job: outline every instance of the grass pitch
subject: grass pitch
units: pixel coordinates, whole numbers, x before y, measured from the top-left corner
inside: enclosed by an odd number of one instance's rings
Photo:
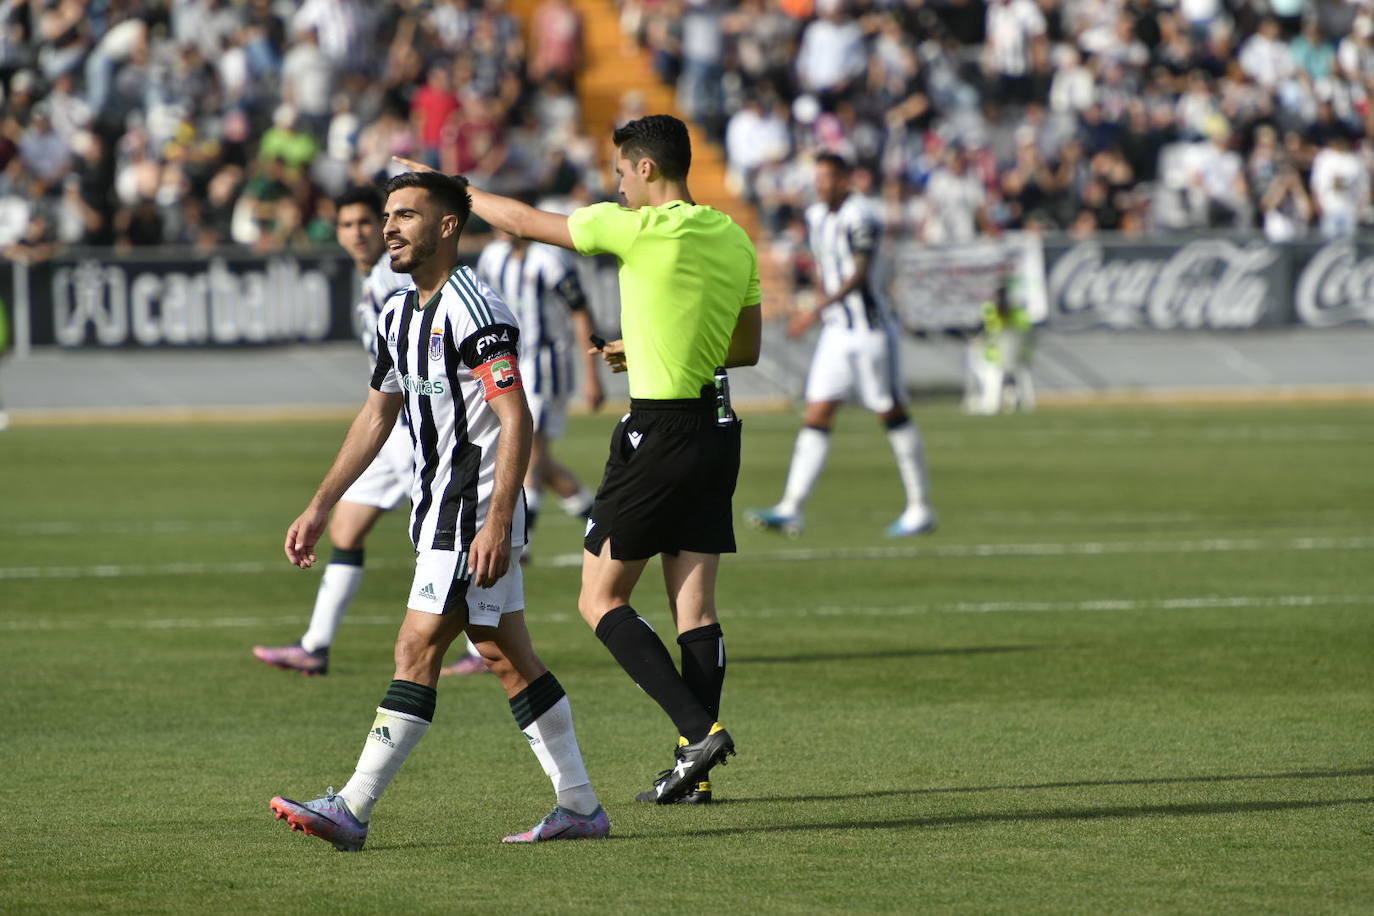
[[[537,822],[552,795],[490,677],[443,682],[435,726],[377,809],[365,853],[345,856],[270,819],[266,801],[277,792],[304,799],[346,781],[385,686],[410,558],[401,515],[387,517],[368,543],[368,577],[334,648],[330,675],[312,680],[265,668],[248,653],[253,642],[288,643],[302,633],[318,579],[283,560],[282,536],[334,454],[344,422],[15,428],[0,436],[0,674],[6,710],[0,802],[0,911],[13,912],[631,913],[705,909],[717,912],[1366,912],[1374,894],[1374,574],[1374,407],[1067,409],[979,420],[940,407],[920,411],[941,527],[933,537],[887,542],[880,532],[898,513],[896,472],[882,431],[861,411],[846,411],[800,541],[740,530],[740,554],[726,561],[719,590],[731,662],[723,714],[740,752],[714,779],[721,804],[657,809],[630,800],[669,759],[673,731],[576,617],[579,523],[546,511],[527,584],[530,624],[541,653],[570,693],[589,770],[616,825],[611,840],[505,848],[499,837]],[[737,509],[777,499],[797,422],[789,415],[748,416]],[[559,454],[594,484],[613,418],[577,418]],[[642,614],[670,631],[655,567],[636,595]]]

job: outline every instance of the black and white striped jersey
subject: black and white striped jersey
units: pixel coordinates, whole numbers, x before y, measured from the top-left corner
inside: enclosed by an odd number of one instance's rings
[[[414,284],[386,301],[377,324],[378,357],[371,384],[376,391],[404,394],[404,412],[416,454],[412,493],[411,538],[417,550],[466,550],[484,522],[493,487],[500,422],[486,401],[522,387],[518,356],[520,334],[516,319],[507,304],[465,266],[459,265],[431,301],[420,304]],[[512,546],[525,544],[525,516],[523,503],[514,514]]]
[[[383,305],[390,296],[409,287],[411,283],[410,277],[392,270],[390,264],[390,254],[384,251],[362,282],[362,295],[355,307],[355,326],[369,357],[369,368],[375,368],[378,353],[376,329]]]
[[[823,202],[812,203],[805,212],[810,244],[823,291],[828,295],[843,286],[856,270],[856,255],[868,253],[870,257],[870,274],[856,290],[822,312],[823,321],[855,329],[880,328],[885,322],[885,308],[875,290],[871,275],[881,232],[881,220],[872,206],[861,197],[850,194],[834,212]]]
[[[571,253],[558,247],[540,243],[530,243],[522,254],[511,241],[497,240],[486,246],[479,258],[476,273],[513,307],[521,329],[521,366],[525,390],[546,397],[566,397],[572,393],[574,348],[572,338],[571,313],[587,308],[587,301]]]

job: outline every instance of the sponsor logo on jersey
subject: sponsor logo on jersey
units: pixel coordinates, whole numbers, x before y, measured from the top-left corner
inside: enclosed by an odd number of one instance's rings
[[[403,388],[412,393],[427,397],[447,394],[445,378],[425,379],[408,373],[401,376],[400,381]]]
[[[443,355],[443,332],[442,328],[433,328],[430,333],[428,350],[430,360],[435,361],[440,360]]]
[[[509,331],[503,330],[499,334],[493,333],[487,334],[478,339],[476,345],[476,349],[479,356],[488,348],[497,343],[510,343],[510,338]]]

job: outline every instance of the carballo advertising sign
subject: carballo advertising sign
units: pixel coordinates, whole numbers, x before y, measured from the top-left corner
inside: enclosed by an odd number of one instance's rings
[[[1204,238],[1180,244],[1131,243],[1106,245],[1094,240],[1071,245],[1046,244],[1050,326],[1064,331],[1095,328],[1175,330],[1237,330],[1282,324],[1291,320],[1291,265],[1278,248],[1262,243],[1245,243],[1219,238]]]
[[[283,255],[268,257],[214,257],[207,260],[63,257],[29,267],[33,345],[124,347],[255,345],[353,338],[352,313],[355,280],[349,262],[338,256]]]

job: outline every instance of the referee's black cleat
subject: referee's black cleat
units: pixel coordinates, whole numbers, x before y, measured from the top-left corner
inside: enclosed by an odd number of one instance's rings
[[[713,724],[707,736],[699,741],[679,748],[677,764],[654,784],[656,804],[670,804],[680,801],[700,783],[705,781],[712,767],[725,764],[727,757],[735,754],[733,739],[719,722]]]
[[[712,785],[709,780],[698,781],[693,788],[679,799],[675,804],[711,804],[713,799]],[[658,803],[658,784],[670,774],[673,770],[666,770],[661,772],[655,782],[655,787],[636,794],[635,801],[645,803]]]

